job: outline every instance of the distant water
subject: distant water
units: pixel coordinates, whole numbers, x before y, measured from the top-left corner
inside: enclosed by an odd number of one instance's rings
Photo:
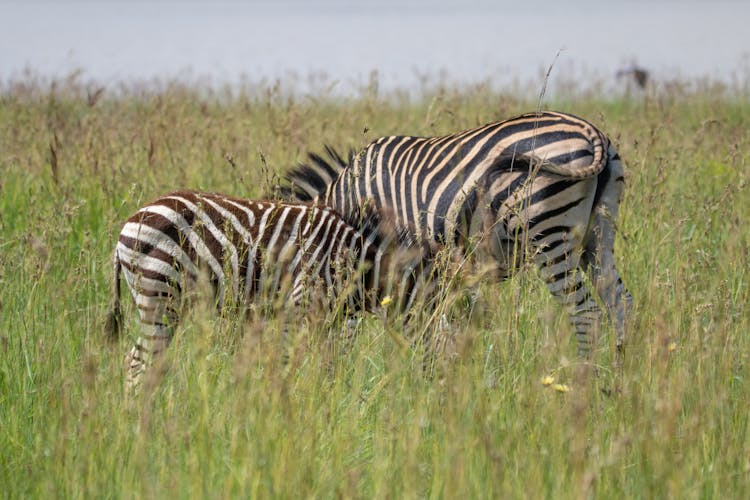
[[[26,70],[48,77],[61,77],[82,68],[84,77],[103,83],[179,78],[213,85],[280,80],[289,86],[304,92],[326,88],[335,93],[351,93],[367,85],[374,69],[381,89],[420,89],[423,82],[457,84],[487,81],[497,86],[540,87],[544,73],[559,52],[551,80],[598,78],[614,80],[615,71],[635,63],[649,70],[656,80],[704,77],[726,82],[746,81],[750,75],[750,2],[742,1],[534,1],[345,1],[311,2],[282,0],[257,2],[79,2],[0,3],[0,81],[21,78]]]

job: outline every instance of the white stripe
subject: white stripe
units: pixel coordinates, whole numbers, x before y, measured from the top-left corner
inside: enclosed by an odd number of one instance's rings
[[[335,251],[335,258],[340,260],[342,256],[343,248],[346,244],[347,238],[350,237],[355,239],[361,237],[360,233],[354,230],[351,226],[347,226],[344,232],[339,239],[339,244]],[[351,236],[349,236],[349,233],[355,233]]]
[[[378,190],[378,196],[381,201],[389,198],[386,194],[386,190],[383,177],[384,168],[387,168],[392,175],[390,164],[384,166],[383,162],[385,154],[393,142],[400,138],[397,136],[392,136],[383,142],[380,148],[375,169],[375,179],[368,178],[368,186],[372,186],[373,180]],[[400,146],[404,141],[409,139],[408,137],[404,137],[391,151],[389,158],[390,163],[398,154],[398,150]]]
[[[371,284],[373,290],[378,290],[381,288],[380,283],[380,270],[382,258],[386,250],[388,250],[386,241],[383,241],[378,247],[376,251],[374,260],[373,269],[373,278]]]
[[[187,238],[199,257],[206,262],[218,279],[218,294],[220,303],[223,303],[224,293],[224,273],[221,265],[214,257],[201,238],[193,231],[191,226],[187,222],[180,214],[168,207],[160,205],[147,207],[143,210],[162,215],[171,221]]]
[[[229,259],[232,273],[231,277],[232,289],[235,297],[239,292],[239,261],[237,249],[234,245],[219,228],[217,228],[212,220],[205,211],[198,206],[186,199],[178,196],[168,196],[167,199],[174,199],[183,203],[198,217],[213,236],[220,244],[222,248],[229,251],[230,255]],[[220,305],[224,303],[224,298],[223,281],[225,277],[222,267],[212,256],[212,259],[216,262],[219,272],[215,272],[220,284],[219,301]],[[199,195],[198,196],[203,203],[209,200]],[[208,250],[202,240],[201,244]],[[196,233],[190,231],[191,236]],[[194,236],[197,240],[197,235]]]
[[[353,228],[347,224],[343,224],[343,230],[339,236],[338,231],[338,227],[335,234],[332,238],[332,243],[338,242],[336,248],[331,250],[330,256],[327,262],[324,260],[319,263],[319,267],[323,265],[327,265],[325,274],[327,282],[329,281],[333,283],[333,278],[330,273],[331,272],[332,262],[336,262],[336,270],[340,273],[342,267],[345,262],[342,254],[342,250],[346,243],[347,238],[351,237],[350,233],[358,234]],[[340,291],[334,286],[331,290],[333,294],[337,296]],[[317,271],[314,276],[318,275]]]
[[[174,258],[180,265],[185,270],[195,276],[198,274],[198,270],[191,258],[180,246],[178,242],[174,242],[171,238],[159,230],[145,224],[133,222],[128,222],[124,226],[120,234],[126,237],[132,238],[150,245]]]
[[[318,275],[321,266],[325,263],[330,264],[332,256],[333,249],[341,229],[346,227],[346,224],[341,219],[337,219],[336,225],[332,234],[326,237],[325,243],[326,247],[325,251],[322,257],[317,260],[319,260],[318,267],[314,275]],[[334,282],[331,273],[331,265],[326,265],[324,270],[324,274],[327,285],[331,290],[334,285]]]
[[[248,227],[251,228],[255,225],[255,213],[248,207],[229,199],[223,198],[223,201],[234,206],[240,210],[242,210],[247,215],[248,219]]]
[[[327,241],[329,232],[335,218],[326,210],[322,215],[320,223],[322,226],[325,222],[325,230],[323,235],[321,238],[320,243],[316,248],[313,254],[307,264],[306,269],[310,268],[317,263],[320,264],[319,261],[318,256],[326,242]],[[320,268],[319,264],[314,272],[310,274],[313,276],[317,276]]]
[[[278,253],[275,253],[275,262],[272,263],[273,267],[273,276],[270,290],[276,291],[280,289],[282,270],[282,259],[284,259],[288,250],[296,241],[296,233],[293,231],[289,233],[287,241],[284,243]],[[275,223],[275,229],[269,242],[267,255],[274,255],[271,250],[275,247],[281,233],[286,226],[286,220],[293,207],[285,206],[280,216]],[[293,228],[298,228],[300,221],[300,213],[293,223]]]
[[[303,208],[300,212],[296,219],[295,219],[291,229],[289,238],[285,244],[278,255],[282,258],[290,251],[297,241],[299,228],[302,218],[307,214],[307,210]],[[293,270],[294,266],[290,264],[287,270],[289,271]],[[292,259],[292,264],[296,259],[296,254],[294,259]]]
[[[315,239],[318,233],[325,223],[325,214],[329,213],[328,211],[324,211],[318,222],[315,226],[313,233],[308,237],[306,237],[303,246],[302,244],[290,266],[290,271],[296,269],[305,254],[315,242]],[[311,228],[311,222],[318,211],[317,209],[314,209],[309,212],[306,229]],[[312,264],[312,262],[308,262],[304,269],[299,273],[301,277],[308,271]],[[294,283],[298,283],[297,279]]]
[[[252,289],[257,252],[263,238],[265,231],[268,219],[274,207],[271,208],[264,211],[261,217],[260,222],[258,227],[257,238],[255,242],[252,246],[249,254],[245,282],[245,300],[247,300]],[[262,207],[261,203],[256,206]]]
[[[140,293],[146,290],[170,295],[175,297],[179,294],[178,290],[169,283],[158,279],[147,278],[137,273],[133,273],[123,266],[122,271],[124,273],[128,273],[132,276],[132,280],[126,276],[126,279],[129,285],[133,282],[137,282],[138,289],[135,291]]]
[[[133,267],[137,267],[146,270],[156,272],[176,281],[179,282],[181,277],[179,271],[172,265],[161,260],[139,252],[135,252],[118,242],[117,249],[121,256],[121,260]]]
[[[214,201],[208,198],[202,198],[226,219],[230,221],[233,227],[242,237],[244,242],[250,244],[253,239],[252,235],[243,224],[235,215]],[[230,203],[234,206],[244,211],[251,217],[253,213],[234,203],[229,200],[223,199],[224,202]]]
[[[266,249],[269,254],[271,253],[275,246],[276,242],[279,237],[284,225],[284,222],[288,214],[291,209],[290,207],[284,207],[278,219],[274,223],[275,228],[269,241]]]

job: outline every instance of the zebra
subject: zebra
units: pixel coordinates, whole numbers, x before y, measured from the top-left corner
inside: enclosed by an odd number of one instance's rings
[[[538,111],[439,137],[386,136],[378,138],[345,161],[330,145],[325,147],[330,160],[311,152],[308,160],[285,174],[286,183],[281,187],[281,197],[326,204],[345,214],[372,199],[378,207],[387,206],[394,210],[397,225],[421,237],[462,249],[465,254],[482,255],[494,262],[501,280],[525,261],[535,264],[553,296],[568,310],[580,357],[589,358],[603,314],[584,278],[586,271],[605,306],[616,331],[616,361],[619,365],[625,336],[625,319],[633,301],[615,267],[614,246],[617,214],[625,179],[623,162],[607,136],[586,120],[562,112]]]
[[[330,208],[309,204],[245,200],[221,194],[179,191],[161,197],[137,210],[125,223],[119,235],[113,258],[114,275],[111,304],[107,327],[113,337],[120,333],[122,323],[120,280],[123,275],[137,307],[143,332],[126,356],[126,389],[136,391],[144,373],[155,357],[169,345],[181,311],[181,298],[198,284],[203,272],[209,277],[218,310],[229,304],[241,305],[245,310],[266,293],[284,303],[299,305],[317,282],[330,304],[337,297],[346,299],[346,305],[357,310],[377,311],[382,304],[408,315],[417,298],[425,298],[432,288],[428,277],[439,248],[429,242],[419,242],[409,235],[395,232],[386,212],[366,209],[356,218],[345,220]]]

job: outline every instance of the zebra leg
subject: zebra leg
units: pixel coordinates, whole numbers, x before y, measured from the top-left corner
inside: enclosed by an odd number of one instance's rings
[[[138,338],[135,344],[125,358],[126,372],[126,390],[130,393],[135,393],[139,390],[144,374],[149,366],[153,365],[155,358],[169,345],[171,337],[171,332],[168,326],[163,324],[153,325],[148,325],[144,323],[142,336]]]
[[[592,211],[591,221],[584,248],[583,263],[600,298],[605,305],[609,317],[615,327],[618,364],[625,338],[625,322],[632,303],[632,298],[625,286],[615,266],[614,249],[618,208],[624,185],[623,166],[616,152],[610,147],[608,164],[606,174],[600,175],[599,181],[603,183],[599,188],[600,196]]]
[[[541,276],[552,294],[566,309],[577,340],[579,356],[586,358],[590,356],[592,345],[596,346],[600,320],[602,313],[585,280],[583,270],[580,266],[584,239],[595,197],[596,183],[594,179],[574,180],[546,176],[537,178],[518,190],[501,206],[492,228],[493,252],[501,266],[516,266],[523,260],[531,259],[539,268]]]
[[[176,324],[178,314],[174,308],[179,293],[173,287],[165,283],[147,279],[125,270],[124,274],[138,310],[142,329],[141,335],[125,358],[126,380],[125,386],[128,393],[136,393],[141,385],[144,374],[153,363],[156,356],[169,346],[172,334],[172,325]]]
[[[614,326],[617,337],[616,342],[618,356],[622,351],[625,338],[625,325],[627,317],[632,305],[632,297],[626,288],[615,266],[613,248],[607,241],[614,238],[614,233],[607,230],[609,223],[601,221],[603,225],[598,225],[593,232],[591,240],[587,245],[583,257],[583,261],[598,294],[604,304],[610,319]],[[599,215],[594,217],[600,219]]]
[[[576,246],[566,242],[557,248],[564,247],[561,253],[555,252],[539,253],[534,260],[539,267],[541,275],[553,296],[565,307],[569,315],[569,319],[577,340],[578,356],[585,358],[590,358],[592,346],[596,346],[598,338],[598,331],[602,313],[599,306],[593,297],[588,286],[585,281],[583,270],[579,267],[580,261],[580,252],[576,250]]]

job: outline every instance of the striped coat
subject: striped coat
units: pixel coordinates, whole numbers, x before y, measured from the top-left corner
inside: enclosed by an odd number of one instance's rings
[[[388,136],[377,139],[346,161],[328,147],[331,162],[311,153],[309,162],[288,173],[289,186],[281,190],[300,200],[324,203],[345,214],[352,212],[368,200],[394,211],[398,225],[422,237],[468,249],[478,248],[493,259],[502,278],[527,259],[536,263],[551,292],[568,310],[581,355],[587,355],[598,334],[601,311],[583,275],[587,272],[616,326],[618,354],[624,338],[625,316],[631,299],[614,265],[615,223],[624,183],[624,167],[607,136],[587,121],[561,112],[531,113],[441,137]]]
[[[202,272],[208,277],[219,309],[232,304],[246,311],[259,301],[298,304],[316,285],[330,301],[344,290],[350,307],[375,311],[383,298],[389,296],[403,312],[408,310],[418,293],[428,290],[426,275],[430,272],[434,246],[414,243],[411,238],[398,235],[382,212],[370,211],[353,225],[329,208],[312,205],[243,200],[219,194],[184,191],[166,195],[141,208],[123,224],[114,254],[114,289],[110,328],[117,332],[120,321],[120,275],[124,276],[137,307],[143,332],[127,357],[127,385],[134,388],[153,357],[168,345],[181,312],[181,298],[198,283]]]

